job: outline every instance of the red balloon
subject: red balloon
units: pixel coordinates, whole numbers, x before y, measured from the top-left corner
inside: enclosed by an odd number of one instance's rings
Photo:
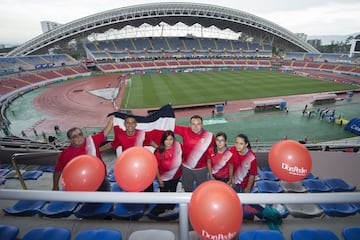
[[[103,162],[98,158],[94,156],[85,154],[76,157],[71,160],[65,167],[62,172],[62,181],[63,187],[65,191],[95,191],[99,188],[103,181],[105,176],[105,166]]]
[[[310,174],[312,166],[312,160],[311,156],[309,152],[305,146],[296,141],[290,140],[283,140],[274,144],[271,149],[269,153],[268,160],[270,168],[279,179],[289,182],[294,182],[299,181],[303,179]]]
[[[235,191],[228,185],[223,182],[214,180],[210,180],[203,183],[195,189],[190,200],[189,207],[189,215],[190,221],[194,229],[202,239],[232,239],[240,229],[243,218],[243,211],[241,202]]]
[[[145,189],[153,182],[155,178],[157,173],[158,167],[157,161],[153,153],[149,150],[145,148],[141,147],[131,147],[123,152],[119,157],[116,162],[114,166],[114,175],[116,180],[120,187],[126,191],[131,192],[136,192],[141,191]]]

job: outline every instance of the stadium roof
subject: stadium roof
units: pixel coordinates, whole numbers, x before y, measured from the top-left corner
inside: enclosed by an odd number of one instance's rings
[[[172,25],[181,22],[189,26],[198,23],[205,27],[208,27],[213,25],[220,29],[230,29],[235,32],[241,32],[252,37],[255,41],[269,43],[276,47],[291,51],[319,52],[315,48],[286,29],[272,22],[246,12],[229,8],[207,4],[193,3],[180,3],[172,2],[170,3],[157,3],[138,5],[110,10],[102,12],[82,18],[60,26],[53,30],[40,35],[30,40],[8,53],[8,56],[14,56],[47,53],[49,48],[55,47],[57,45],[64,45],[72,39],[84,39],[89,35],[93,33],[102,33],[110,29],[120,29],[128,25],[136,27],[146,23],[154,26],[162,22]]]

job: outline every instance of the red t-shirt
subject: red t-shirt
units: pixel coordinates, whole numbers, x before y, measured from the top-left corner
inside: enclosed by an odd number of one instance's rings
[[[230,164],[232,164],[234,168],[234,174],[233,172],[235,183],[235,184],[239,185],[242,188],[246,188],[248,183],[249,178],[250,174],[255,176],[258,174],[257,169],[257,163],[256,156],[253,152],[253,151],[249,149],[245,155],[242,155],[237,152],[235,147],[233,147],[229,150],[233,153],[233,156],[230,161]]]
[[[207,152],[209,148],[213,148],[214,143],[215,143],[213,134],[207,130],[203,130],[198,134],[193,133],[189,127],[185,126],[175,126],[175,133],[179,135],[183,138],[183,165],[188,168],[193,169],[198,169],[206,167],[207,163]]]
[[[180,143],[175,141],[172,147],[168,149],[165,149],[165,150],[161,155],[158,150],[154,153],[158,163],[158,168],[160,176],[160,177],[163,181],[167,181],[180,178],[181,174],[182,154],[182,148]]]
[[[100,144],[104,142],[106,138],[103,131],[100,132],[91,136],[86,137],[84,143],[80,146],[76,147],[72,145],[70,145],[65,149],[60,154],[57,162],[54,169],[55,172],[61,172],[65,167],[67,163],[68,163],[74,158],[80,155],[86,154],[90,154],[92,155],[91,151],[94,150],[96,151],[96,156],[100,159],[102,160],[101,155],[99,149]]]
[[[138,146],[144,146],[146,142],[147,143],[151,141],[147,139],[146,131],[136,129],[134,135],[132,136],[128,136],[125,131],[118,126],[114,126],[114,139],[112,142],[112,146],[115,150],[116,149],[120,146],[122,147],[122,151],[124,151],[129,148],[131,147]]]
[[[212,174],[218,178],[229,178],[229,163],[231,158],[233,154],[228,148],[222,153],[219,152],[215,153],[213,148],[208,149],[208,157],[211,161],[212,170]]]

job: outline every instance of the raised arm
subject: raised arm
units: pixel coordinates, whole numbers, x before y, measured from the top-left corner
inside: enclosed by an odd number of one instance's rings
[[[104,128],[104,135],[107,136],[111,131],[113,127],[113,120],[114,116],[110,116],[105,127]]]

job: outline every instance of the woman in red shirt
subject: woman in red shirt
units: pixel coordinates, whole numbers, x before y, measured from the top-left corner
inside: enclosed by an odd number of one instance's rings
[[[182,147],[179,142],[175,141],[175,135],[173,131],[169,130],[163,133],[159,147],[155,150],[154,154],[158,162],[158,172],[157,177],[160,189],[160,192],[176,192],[177,185],[181,176],[182,154]],[[158,215],[164,212],[168,209],[171,210],[175,208],[175,204],[160,204],[151,211],[151,214]]]
[[[216,143],[213,148],[209,148],[208,152],[207,153],[207,167],[210,175],[210,179],[213,180],[219,180],[224,182],[228,184],[230,184],[229,177],[229,163],[231,158],[233,154],[227,146],[227,136],[224,132],[220,132],[216,134],[215,139],[215,143]]]
[[[254,185],[255,179],[256,174],[257,176],[257,161],[256,156],[251,149],[250,143],[248,137],[244,134],[238,134],[235,139],[235,146],[231,148],[232,154],[233,152],[233,157],[230,162],[230,177],[232,185],[235,191],[239,193],[250,193]]]

